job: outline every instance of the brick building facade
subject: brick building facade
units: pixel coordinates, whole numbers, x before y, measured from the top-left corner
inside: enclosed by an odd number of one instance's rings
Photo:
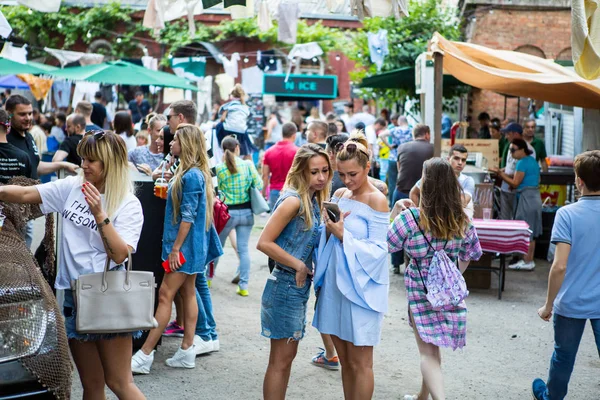
[[[502,0],[467,0],[464,16],[466,22],[465,41],[496,49],[519,51],[544,58],[571,62],[571,21],[570,0],[514,0],[510,1]],[[492,117],[505,118],[505,97],[490,91],[473,89],[469,96],[469,115],[476,119],[480,112],[487,111]],[[518,114],[521,120],[528,116],[529,98],[520,98],[520,112],[518,112],[519,99],[515,98],[506,98],[506,118],[517,119]],[[543,102],[536,101],[537,110],[543,106]]]

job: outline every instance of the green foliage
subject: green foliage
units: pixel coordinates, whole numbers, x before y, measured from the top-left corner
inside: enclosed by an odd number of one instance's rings
[[[459,40],[461,35],[459,20],[452,10],[441,8],[438,0],[411,0],[409,4],[409,15],[399,20],[392,17],[386,18],[373,18],[365,19],[363,29],[359,30],[352,35],[352,40],[346,55],[357,63],[357,69],[349,74],[354,82],[360,82],[364,77],[373,75],[378,73],[375,65],[370,61],[367,37],[367,32],[375,32],[385,28],[388,32],[388,42],[389,54],[385,59],[381,72],[393,70],[405,67],[414,67],[415,60],[419,55],[427,50],[428,41],[432,38],[434,32],[438,32],[450,40]],[[372,89],[365,93],[382,100],[386,105],[405,96],[415,97],[415,94],[397,90]]]
[[[132,23],[131,16],[134,10],[127,8],[122,8],[118,1],[106,5],[89,8],[75,8],[63,6],[55,13],[44,13],[29,9],[23,6],[3,6],[1,10],[13,28],[17,36],[22,38],[29,46],[33,57],[48,55],[42,52],[43,47],[70,49],[79,39],[88,44],[97,39],[102,38],[107,40],[113,45],[113,54],[106,54],[116,58],[120,58],[131,54],[137,47],[139,40],[134,38],[149,30],[140,23]],[[119,42],[116,36],[112,35],[110,31],[122,31]]]

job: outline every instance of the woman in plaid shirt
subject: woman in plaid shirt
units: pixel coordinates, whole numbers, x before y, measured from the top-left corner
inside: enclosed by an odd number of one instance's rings
[[[221,145],[224,151],[224,161],[216,166],[216,171],[219,191],[223,196],[231,217],[219,236],[223,246],[230,232],[235,228],[237,239],[237,251],[240,262],[238,269],[239,275],[239,284],[236,292],[241,296],[248,296],[248,284],[251,262],[248,247],[249,240],[254,221],[254,217],[252,212],[249,191],[252,186],[262,191],[263,183],[251,160],[241,160],[240,155],[240,142],[232,135],[224,138]]]
[[[457,261],[462,273],[467,268],[470,260],[478,260],[482,252],[475,229],[463,210],[460,186],[451,166],[447,161],[440,158],[433,158],[424,163],[421,188],[422,194],[419,207],[404,211],[395,218],[388,232],[388,250],[393,253],[404,249],[410,258],[410,262],[405,271],[405,283],[409,306],[409,320],[414,332],[421,358],[421,371],[423,378],[421,389],[418,395],[406,395],[404,400],[427,400],[430,394],[435,399],[445,399],[439,347],[461,348],[465,345],[467,308],[464,302],[449,311],[434,311],[426,297],[424,281],[426,283],[430,264],[434,254],[427,244],[428,240],[436,251],[443,249],[450,258]]]

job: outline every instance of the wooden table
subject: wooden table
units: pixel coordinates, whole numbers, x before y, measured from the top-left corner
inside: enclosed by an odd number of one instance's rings
[[[514,220],[491,220],[473,219],[473,224],[476,228],[482,250],[489,253],[500,254],[500,264],[498,268],[481,266],[469,267],[470,270],[490,271],[498,275],[498,299],[501,299],[505,281],[506,259],[506,254],[517,253],[527,254],[530,240],[531,231],[528,224],[524,221]]]

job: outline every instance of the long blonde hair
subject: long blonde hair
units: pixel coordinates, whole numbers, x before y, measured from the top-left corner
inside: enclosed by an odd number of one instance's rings
[[[461,194],[462,189],[450,164],[446,160],[439,158],[434,158],[425,162],[423,169],[423,176],[421,185],[420,210],[420,224],[425,232],[430,232],[435,239],[451,240],[457,237],[464,238],[469,224],[469,220],[463,209]]]
[[[171,191],[171,196],[173,204],[173,223],[176,223],[180,210],[182,191],[182,179],[184,174],[192,168],[197,168],[202,172],[205,182],[206,204],[206,230],[207,232],[212,224],[214,191],[211,183],[212,181],[208,156],[206,146],[206,141],[204,135],[200,129],[194,125],[190,124],[180,124],[175,132],[181,148],[181,152],[179,158],[180,163],[174,175]]]
[[[82,138],[77,147],[77,152],[81,158],[96,161],[101,161],[103,165],[102,177],[104,184],[104,205],[107,215],[111,218],[118,209],[129,193],[135,193],[134,186],[130,177],[130,171],[128,165],[127,149],[124,140],[118,135],[112,132],[94,131],[87,134]]]
[[[316,192],[317,206],[319,210],[322,208],[323,201],[327,201],[329,197],[330,184],[333,176],[333,172],[328,154],[319,146],[315,144],[305,144],[299,148],[294,158],[293,163],[289,171],[285,181],[284,190],[289,189],[295,190],[300,195],[302,215],[305,220],[307,230],[311,228],[313,223],[312,204],[309,191],[310,187],[309,183],[310,181],[309,160],[315,157],[322,156],[327,162],[329,169],[329,176],[324,189]]]

